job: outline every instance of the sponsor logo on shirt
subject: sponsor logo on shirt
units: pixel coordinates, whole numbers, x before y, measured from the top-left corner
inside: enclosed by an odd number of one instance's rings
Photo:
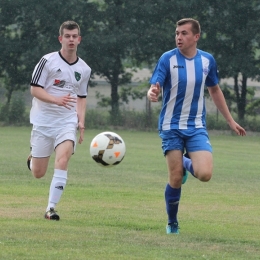
[[[58,87],[63,88],[66,82],[67,81],[55,79],[54,82],[54,84],[53,85]]]
[[[178,68],[184,68],[184,66],[182,65],[173,65],[173,69]]]

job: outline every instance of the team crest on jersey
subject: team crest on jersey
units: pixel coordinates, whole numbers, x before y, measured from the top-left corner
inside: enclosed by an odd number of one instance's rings
[[[208,75],[209,70],[207,69],[209,68],[203,68],[203,73],[206,75]]]
[[[75,77],[78,82],[81,78],[81,74],[77,72],[75,72]]]

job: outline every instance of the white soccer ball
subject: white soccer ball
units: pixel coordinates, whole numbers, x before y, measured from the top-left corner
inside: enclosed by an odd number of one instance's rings
[[[90,154],[93,159],[94,160],[100,165],[102,166],[109,167],[117,165],[122,161],[125,155],[126,149],[124,140],[117,134],[113,132],[102,132],[93,138],[90,145]]]

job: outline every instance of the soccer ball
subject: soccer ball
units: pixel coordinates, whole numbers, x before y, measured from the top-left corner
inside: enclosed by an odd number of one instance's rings
[[[113,132],[102,132],[93,138],[90,145],[90,154],[91,156],[99,165],[109,167],[117,165],[122,161],[125,155],[126,149],[124,141],[119,135]]]

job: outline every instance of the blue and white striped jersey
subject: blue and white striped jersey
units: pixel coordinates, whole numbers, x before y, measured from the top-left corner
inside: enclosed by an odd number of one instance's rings
[[[214,86],[218,84],[218,79],[217,66],[215,60],[211,54],[198,49],[196,56],[190,59],[183,56],[177,48],[176,48],[163,54],[157,63],[150,81],[151,84],[155,84],[159,82],[162,89],[163,98],[161,111],[158,124],[159,130],[182,129],[206,128],[206,112],[204,96],[204,89],[205,85],[208,87]]]

